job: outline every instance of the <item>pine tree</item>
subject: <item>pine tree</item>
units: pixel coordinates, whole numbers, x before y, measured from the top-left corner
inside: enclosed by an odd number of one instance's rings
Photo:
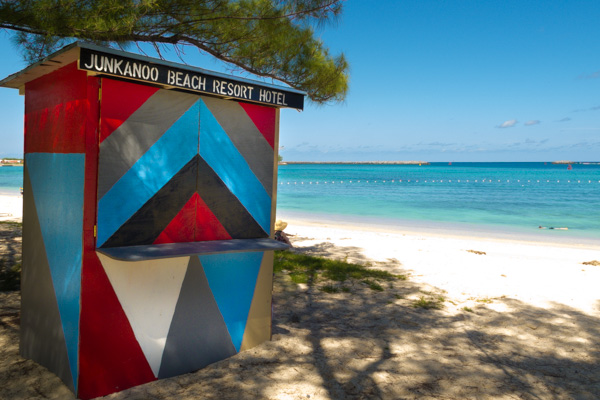
[[[0,0],[0,28],[14,32],[13,38],[27,61],[34,62],[75,40],[82,40],[98,44],[123,48],[140,43],[151,43],[160,56],[170,45],[182,58],[189,47],[198,49],[232,65],[259,76],[273,78],[294,88],[306,91],[310,99],[317,103],[343,101],[348,90],[348,65],[343,54],[332,56],[322,42],[316,37],[313,27],[336,20],[341,13],[343,0]]]

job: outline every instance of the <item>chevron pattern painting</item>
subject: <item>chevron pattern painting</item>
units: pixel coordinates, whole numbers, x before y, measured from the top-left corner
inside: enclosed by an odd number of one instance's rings
[[[21,335],[20,354],[43,365],[60,377],[81,399],[95,398],[159,379],[192,372],[270,339],[273,247],[257,247],[256,242],[269,242],[274,214],[274,180],[277,137],[278,111],[274,108],[168,90],[132,82],[87,75],[73,63],[25,84],[25,150]],[[182,242],[195,250],[170,254],[164,258],[124,261],[113,255],[124,248],[183,248]],[[206,244],[220,250],[200,250]]]
[[[105,79],[102,88],[102,103],[111,107],[101,107],[101,139],[99,155],[98,202],[98,247],[108,247],[228,239],[239,239],[269,237],[271,228],[271,208],[273,185],[275,110],[267,107],[244,104],[174,91],[151,89],[142,85]]]

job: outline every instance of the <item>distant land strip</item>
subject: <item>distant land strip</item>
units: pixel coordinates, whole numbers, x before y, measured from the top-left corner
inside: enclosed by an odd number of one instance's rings
[[[301,164],[322,164],[345,165],[429,165],[429,162],[421,161],[354,161],[312,161],[314,162],[306,161],[283,161],[278,164],[286,164],[290,165]]]

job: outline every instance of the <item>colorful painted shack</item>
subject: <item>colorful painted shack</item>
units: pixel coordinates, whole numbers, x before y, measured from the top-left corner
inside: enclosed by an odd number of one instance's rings
[[[83,400],[100,396],[159,379],[194,371],[270,339],[273,251],[283,246],[272,239],[275,213],[279,114],[282,107],[303,109],[304,96],[302,92],[87,44],[75,43],[22,71],[1,81],[0,86],[16,88],[25,96],[25,148],[21,337],[20,350],[23,357],[35,360],[55,373]]]

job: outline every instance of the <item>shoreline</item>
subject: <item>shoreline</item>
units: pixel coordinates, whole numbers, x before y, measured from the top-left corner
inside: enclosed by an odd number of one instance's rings
[[[475,233],[459,235],[441,231],[421,230],[394,230],[387,227],[295,219],[281,212],[277,218],[289,223],[284,232],[289,235],[296,251],[363,264],[382,265],[392,273],[408,273],[411,281],[429,285],[447,293],[449,297],[470,306],[469,299],[508,298],[546,309],[556,308],[557,304],[565,305],[591,315],[600,316],[600,295],[597,291],[595,282],[600,282],[600,266],[582,264],[600,260],[600,245],[569,243],[550,241],[491,237]]]
[[[277,215],[278,219],[303,225],[318,226],[328,226],[362,231],[379,232],[406,235],[421,235],[446,238],[459,238],[475,240],[490,240],[511,243],[525,243],[564,247],[600,249],[600,238],[578,235],[577,231],[569,230],[565,231],[556,229],[536,229],[526,230],[515,227],[499,227],[479,224],[397,219],[385,220],[378,218],[338,215],[315,213],[311,214],[284,210],[278,210]]]

